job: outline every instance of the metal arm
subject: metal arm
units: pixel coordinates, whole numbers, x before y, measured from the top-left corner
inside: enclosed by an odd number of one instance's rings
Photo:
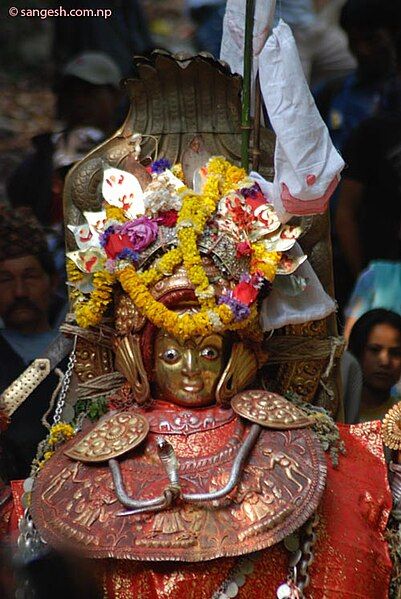
[[[115,459],[109,460],[109,464],[112,474],[117,497],[123,505],[133,509],[118,514],[121,516],[131,515],[147,511],[155,511],[165,509],[171,506],[174,500],[179,494],[180,488],[178,474],[178,463],[171,445],[166,440],[158,438],[158,449],[160,458],[165,467],[170,480],[170,484],[161,496],[150,500],[134,500],[127,495],[122,479],[121,471],[118,463]],[[188,494],[182,493],[180,498],[189,503],[211,501],[219,499],[229,494],[238,483],[246,460],[255,444],[261,430],[261,426],[257,424],[253,424],[245,441],[238,452],[233,464],[228,482],[222,489],[209,493]]]

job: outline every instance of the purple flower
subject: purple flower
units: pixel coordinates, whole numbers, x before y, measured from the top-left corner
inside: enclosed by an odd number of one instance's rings
[[[241,195],[245,198],[251,197],[252,198],[257,198],[262,192],[260,187],[258,183],[254,183],[251,187],[246,187],[241,189],[240,191]]]
[[[123,260],[129,260],[134,262],[138,261],[139,255],[138,253],[129,248],[124,248],[117,256],[118,259]]]
[[[106,246],[110,236],[114,233],[119,232],[119,226],[111,225],[101,234],[99,238],[101,247],[105,247]]]
[[[158,230],[158,226],[155,221],[143,215],[142,217],[124,224],[121,229],[121,233],[127,235],[132,245],[131,249],[136,252],[140,252],[147,247],[157,238]]]
[[[169,160],[165,158],[161,158],[161,159],[154,161],[151,165],[151,172],[154,173],[159,174],[165,171],[166,170],[171,168],[171,164]]]
[[[233,297],[231,292],[227,294],[221,295],[218,299],[218,304],[225,304],[229,306],[233,313],[235,321],[241,321],[247,318],[250,314],[250,308],[246,305],[239,301]]]

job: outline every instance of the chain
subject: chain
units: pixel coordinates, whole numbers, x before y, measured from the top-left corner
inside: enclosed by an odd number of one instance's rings
[[[227,599],[236,597],[239,591],[239,588],[245,584],[247,576],[252,575],[254,568],[254,561],[257,555],[255,552],[241,557],[229,572],[226,578],[212,595],[211,599]]]
[[[293,555],[290,559],[290,573],[286,582],[280,585],[276,595],[278,599],[305,599],[304,591],[308,586],[310,582],[310,577],[308,570],[314,559],[313,549],[317,538],[316,529],[319,522],[319,516],[315,513],[313,517],[306,523],[303,533],[303,542],[301,547],[293,551]]]
[[[23,517],[19,521],[18,526],[19,530],[19,534],[17,542],[18,550],[18,557],[25,562],[27,562],[37,557],[43,553],[45,546],[45,544],[34,525],[34,523],[30,514],[29,509],[25,509]]]
[[[308,570],[314,559],[314,555],[313,551],[317,538],[316,529],[319,523],[319,517],[316,512],[308,522],[305,529],[305,536],[302,548],[302,554],[298,571],[298,578],[297,585],[300,590],[302,599],[304,589],[307,588],[310,582],[310,577]]]
[[[14,595],[15,599],[37,599],[36,591],[32,588],[30,581],[25,569],[29,564],[45,555],[48,551],[45,541],[40,536],[35,526],[29,511],[29,509],[25,509],[23,517],[19,520],[18,525],[19,533],[17,541],[17,549],[14,554],[13,558],[16,572],[15,580],[16,586]]]
[[[29,509],[25,509],[24,515],[19,521],[18,526],[19,530],[19,534],[17,542],[18,549],[16,558],[21,565],[27,564],[41,556],[47,551],[46,544],[35,527],[33,520],[30,514]],[[53,420],[53,425],[58,424],[60,421],[76,360],[76,349],[77,337],[75,336],[73,348],[70,354],[67,367],[63,377],[60,392],[58,397]],[[24,577],[19,581],[15,596],[19,599],[20,597],[26,599],[33,598],[35,594],[29,583],[28,579]]]
[[[64,407],[67,394],[69,389],[71,378],[74,368],[76,361],[76,352],[77,336],[75,336],[73,348],[70,354],[67,367],[63,377],[62,384],[60,392],[55,410],[53,421],[53,425],[60,423],[62,412]]]

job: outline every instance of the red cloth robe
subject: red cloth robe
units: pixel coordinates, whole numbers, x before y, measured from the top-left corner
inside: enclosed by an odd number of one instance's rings
[[[392,566],[384,533],[392,502],[391,492],[387,480],[387,471],[382,448],[379,421],[350,426],[339,425],[342,439],[345,443],[347,455],[340,457],[340,465],[336,470],[329,464],[327,484],[318,512],[320,516],[317,541],[314,549],[315,559],[310,569],[311,582],[306,591],[307,599],[383,599],[387,597]],[[209,599],[238,563],[239,558],[223,558],[204,562],[192,563],[144,562],[109,560],[93,560],[102,584],[104,596],[108,599]],[[239,590],[238,599],[275,598],[278,585],[285,581],[288,573],[288,554],[281,543],[256,555],[253,572],[246,577],[245,583]],[[12,529],[24,511],[19,501],[23,486],[17,480],[13,484],[14,510],[3,510],[3,523],[7,518]]]

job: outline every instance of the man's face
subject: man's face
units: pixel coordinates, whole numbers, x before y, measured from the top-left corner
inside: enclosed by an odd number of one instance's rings
[[[8,259],[0,261],[0,316],[3,320],[6,327],[28,333],[33,332],[42,332],[49,329],[48,312],[50,303],[53,293],[54,285],[49,276],[44,270],[39,261],[34,255]]]
[[[362,356],[361,363],[364,381],[364,385],[373,390],[389,392],[392,386],[397,383],[401,375],[401,336],[397,329],[393,328],[390,324],[382,323],[374,326],[369,334],[367,344]]]
[[[391,37],[387,31],[383,29],[379,29],[374,31],[368,31],[353,29],[348,32],[349,48],[357,60],[359,76],[364,80],[371,81],[383,78],[388,75],[394,65],[395,57],[393,43]]]

